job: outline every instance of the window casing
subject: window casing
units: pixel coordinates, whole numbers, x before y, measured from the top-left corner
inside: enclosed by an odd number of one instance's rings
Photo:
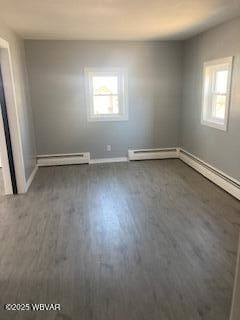
[[[203,91],[202,112],[201,123],[205,125],[226,131],[227,129],[229,108],[230,96],[231,84],[232,62],[233,58],[231,57],[215,60],[204,63],[203,82]]]
[[[127,79],[126,70],[118,68],[108,68],[104,69],[94,68],[85,68],[86,86],[86,94],[88,113],[88,121],[123,121],[128,120],[127,90]]]

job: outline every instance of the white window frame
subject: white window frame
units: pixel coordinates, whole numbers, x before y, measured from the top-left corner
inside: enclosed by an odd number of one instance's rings
[[[127,80],[127,74],[126,69],[120,68],[85,68],[86,90],[87,115],[87,119],[91,122],[100,121],[128,121],[128,103]],[[119,81],[118,82],[119,110],[119,114],[97,114],[99,115],[94,114],[93,97],[94,96],[93,92],[92,79],[95,76],[117,76]]]
[[[210,61],[204,63],[203,72],[203,78],[202,101],[201,124],[207,126],[215,128],[220,130],[227,131],[229,112],[230,106],[231,84],[232,74],[233,56],[227,57]],[[227,65],[228,74],[227,91],[225,95],[226,97],[226,105],[224,119],[220,119],[209,116],[209,109],[212,108],[212,98],[215,93],[212,90],[209,86],[209,81],[210,81],[212,87],[213,84],[212,79],[208,81],[208,80],[214,76],[208,76],[209,67],[215,68],[214,75],[215,77],[216,72],[222,69],[225,70]]]

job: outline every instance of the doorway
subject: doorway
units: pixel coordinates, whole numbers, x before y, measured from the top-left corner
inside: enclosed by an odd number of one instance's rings
[[[2,119],[3,128],[7,153],[8,163],[8,168],[10,172],[11,182],[13,195],[18,193],[17,188],[17,186],[15,168],[13,156],[12,145],[11,137],[9,125],[8,114],[5,95],[4,86],[1,67],[1,62],[0,65],[0,112]],[[1,176],[0,179],[0,191],[3,195],[5,193],[3,183],[3,171],[6,170],[4,166],[1,162],[1,167],[0,172]],[[1,153],[0,156],[1,158]]]
[[[0,178],[0,194],[10,194],[25,193],[27,188],[25,173],[22,142],[21,137],[20,122],[19,118],[17,100],[15,81],[13,70],[11,53],[8,41],[0,38],[0,155],[1,159]]]

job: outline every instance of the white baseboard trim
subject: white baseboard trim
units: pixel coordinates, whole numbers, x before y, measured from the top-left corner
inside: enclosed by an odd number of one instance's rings
[[[178,158],[179,156],[179,148],[175,147],[173,148],[162,148],[144,149],[128,150],[128,157],[130,161],[134,160],[148,160],[161,159]]]
[[[117,158],[109,158],[95,159],[91,159],[89,163],[92,164],[108,163],[124,162],[128,162],[128,158],[126,157],[119,157]]]
[[[179,154],[179,158],[184,162],[200,173],[214,183],[232,195],[239,200],[240,200],[240,181],[237,180],[233,178],[221,171],[205,162],[192,154],[181,148],[180,149]]]
[[[64,165],[83,164],[88,164],[90,160],[90,153],[86,152],[84,153],[78,153],[62,154],[38,155],[37,158],[37,164],[39,167],[42,166],[55,166]]]
[[[26,185],[26,189],[25,192],[27,192],[29,188],[32,183],[32,181],[33,181],[36,174],[38,170],[38,166],[36,165],[27,181]]]

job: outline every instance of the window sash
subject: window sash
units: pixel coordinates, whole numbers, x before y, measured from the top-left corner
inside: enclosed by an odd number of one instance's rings
[[[127,77],[125,69],[116,68],[105,70],[90,68],[85,68],[85,74],[87,82],[86,83],[87,105],[88,109],[87,113],[88,117],[88,121],[119,121],[124,121],[128,120],[127,91]],[[118,86],[117,93],[110,93],[102,94],[100,93],[94,94],[93,83],[93,77],[98,77],[103,77],[107,76],[112,77],[117,77],[118,81]],[[105,97],[103,96],[110,97],[117,97],[118,101],[118,113],[95,113],[94,108],[94,98],[97,97]]]
[[[224,119],[226,115],[226,111],[227,98],[227,94],[219,94],[213,93],[212,96],[212,98],[211,119],[219,121],[224,121]],[[218,117],[216,116],[217,110],[216,111],[217,107],[217,101],[216,103],[217,96],[224,96],[226,99],[225,98],[224,109],[224,115],[223,119],[222,117]]]
[[[223,65],[225,66],[218,66],[214,68],[213,67],[212,76],[212,93],[215,94],[222,95],[220,94],[224,95],[227,95],[228,90],[228,86],[229,70],[229,66]],[[228,72],[227,79],[226,88],[226,92],[220,92],[216,90],[217,77],[217,73],[221,71],[226,71]]]
[[[226,131],[227,129],[228,114],[229,110],[230,92],[231,83],[232,61],[233,57],[231,57],[221,59],[204,63],[203,82],[203,92],[202,109],[201,124],[213,127]],[[226,92],[223,93],[223,91],[220,86],[219,90],[217,90],[217,73],[220,71],[227,71],[227,77]],[[217,97],[221,97],[225,97],[225,103],[223,103],[224,107],[224,116],[218,115],[221,111],[216,109],[222,104],[217,101]]]
[[[97,117],[104,116],[108,116],[108,117],[112,116],[116,116],[121,115],[120,102],[120,95],[118,94],[94,94],[92,98],[93,112],[94,116],[99,116]],[[105,112],[97,113],[97,107],[95,105],[95,97],[117,97],[118,99],[118,112]]]
[[[102,72],[94,72],[90,77],[90,82],[91,89],[92,101],[91,106],[92,104],[91,116],[96,117],[103,117],[101,116],[108,117],[117,116],[122,114],[122,109],[121,94],[123,91],[121,84],[121,78],[118,73]],[[98,77],[96,76],[107,77],[116,77],[117,79],[118,89],[118,93],[114,94],[94,94],[93,81],[93,77]],[[94,98],[96,96],[100,96],[104,97],[105,96],[110,96],[108,97],[114,96],[118,97],[118,106],[119,112],[117,113],[95,113]]]

